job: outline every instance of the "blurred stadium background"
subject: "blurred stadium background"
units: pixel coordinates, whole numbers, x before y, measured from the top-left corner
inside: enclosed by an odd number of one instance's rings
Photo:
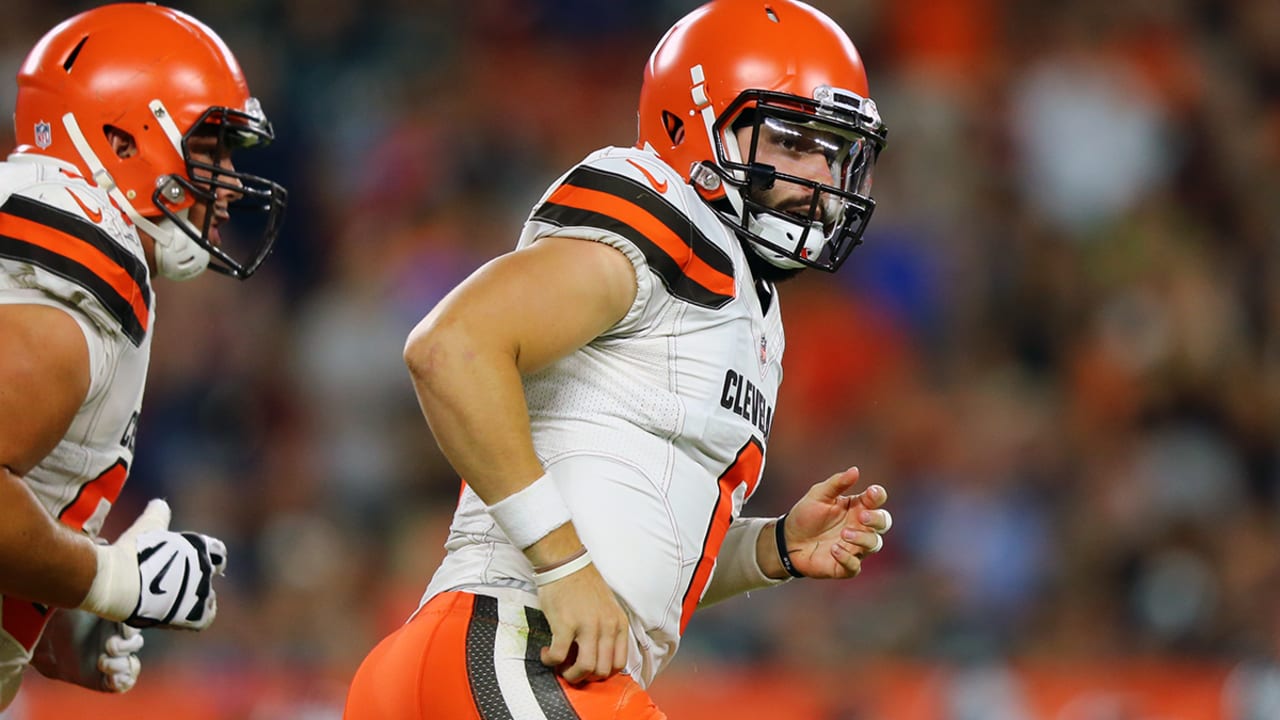
[[[705,610],[694,622],[674,666],[652,689],[671,717],[808,720],[1262,720],[1280,718],[1280,3],[1273,0],[815,0],[847,29],[863,53],[891,138],[875,179],[879,207],[866,241],[839,276],[803,278],[782,291],[789,332],[786,375],[763,489],[747,508],[755,515],[781,513],[808,484],[852,463],[889,489],[896,520],[887,548],[854,583],[800,583]],[[347,681],[367,649],[411,612],[439,556],[458,481],[429,439],[399,357],[405,334],[439,297],[477,265],[510,247],[529,208],[552,179],[597,146],[633,143],[641,66],[659,35],[697,0],[174,0],[217,30],[237,54],[280,136],[260,170],[291,188],[290,218],[276,253],[257,277],[243,285],[215,278],[160,290],[158,332],[135,469],[107,531],[118,532],[152,495],[171,499],[177,524],[218,534],[232,549],[215,628],[198,636],[148,632],[141,687],[110,699],[29,677],[22,701],[3,718],[337,719]],[[12,108],[16,69],[35,39],[66,15],[97,3],[74,0],[13,0],[0,23],[0,106]]]

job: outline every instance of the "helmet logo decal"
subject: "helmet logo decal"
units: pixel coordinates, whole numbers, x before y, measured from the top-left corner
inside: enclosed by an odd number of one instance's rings
[[[35,124],[34,129],[34,138],[36,146],[42,149],[48,148],[52,143],[52,128],[49,122],[42,120]]]

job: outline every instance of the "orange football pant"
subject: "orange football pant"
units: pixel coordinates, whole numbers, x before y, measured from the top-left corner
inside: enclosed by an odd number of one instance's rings
[[[343,718],[349,720],[667,720],[648,694],[628,675],[618,674],[604,681],[571,685],[540,661],[540,648],[550,645],[551,631],[541,611],[508,601],[464,592],[445,592],[433,598],[410,621],[379,643],[364,660],[351,683]]]

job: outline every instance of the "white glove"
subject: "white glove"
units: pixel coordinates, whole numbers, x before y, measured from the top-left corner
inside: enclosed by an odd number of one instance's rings
[[[198,533],[169,531],[170,509],[165,501],[157,499],[151,501],[130,528],[112,545],[96,546],[98,565],[97,574],[88,594],[80,607],[110,620],[123,621],[129,625],[141,628],[155,626],[200,630],[209,626],[216,615],[216,594],[212,587],[213,576],[223,574],[226,564],[226,548],[220,540]]]
[[[140,630],[84,612],[73,610],[57,610],[51,618],[39,643],[33,652],[32,665],[45,676],[95,690],[116,693],[128,692],[136,683],[141,670],[141,663],[137,654],[143,646],[144,641]]]
[[[143,648],[144,642],[141,630],[121,623],[109,623],[105,620],[99,625],[111,628],[114,632],[108,636],[102,646],[103,652],[98,655],[96,667],[102,676],[101,684],[103,689],[109,692],[122,693],[129,691],[136,683],[141,671],[140,659],[137,654]]]

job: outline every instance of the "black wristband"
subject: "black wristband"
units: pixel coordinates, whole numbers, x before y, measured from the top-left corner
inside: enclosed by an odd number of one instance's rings
[[[775,524],[775,539],[780,560],[784,568],[789,575],[794,578],[802,578],[807,577],[796,569],[789,556],[789,552],[786,546],[784,524],[788,514],[784,514],[783,516],[779,517]]]

